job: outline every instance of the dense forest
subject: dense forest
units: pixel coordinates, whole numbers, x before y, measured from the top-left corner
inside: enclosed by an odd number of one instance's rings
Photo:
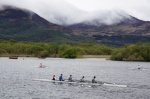
[[[81,55],[111,55],[112,51],[112,48],[104,45],[96,44],[85,43],[81,44],[58,44],[54,43],[36,42],[23,42],[12,40],[0,40],[0,54],[1,56],[18,55],[35,56],[35,57],[39,56],[46,57],[56,57],[71,58],[75,58]]]
[[[69,58],[73,58],[82,57],[82,55],[111,55],[111,59],[113,60],[126,61],[150,61],[150,43],[139,43],[126,45],[122,47],[118,48],[115,48],[100,44],[88,43],[70,44],[58,44],[54,43],[36,42],[23,42],[12,40],[0,40],[0,56],[8,56],[12,55],[23,56],[30,56],[39,57],[37,56],[44,57],[54,57]]]
[[[138,43],[134,44],[131,44],[124,46],[120,48],[118,48],[114,50],[113,50],[111,59],[115,60],[124,61],[150,61],[150,43]]]
[[[150,38],[150,36],[143,36],[139,35],[141,36],[136,35],[138,36],[132,35],[114,35],[110,36],[104,35],[105,36],[97,35],[93,35],[94,38],[98,41],[103,44],[114,46],[118,46],[116,47],[121,46],[128,44],[134,44],[139,41],[144,43],[149,42]]]

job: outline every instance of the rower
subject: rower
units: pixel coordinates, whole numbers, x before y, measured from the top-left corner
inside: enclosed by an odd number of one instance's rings
[[[81,77],[80,82],[84,82],[84,76],[82,76],[82,79]]]
[[[97,83],[95,80],[96,76],[94,76],[92,80],[92,83]]]
[[[54,74],[52,80],[56,80],[56,76]]]
[[[59,81],[65,81],[63,79],[63,75],[62,73],[59,77]]]
[[[39,67],[42,68],[43,66],[41,62]]]
[[[72,75],[70,75],[68,79],[68,81],[72,82],[73,80],[72,79]]]

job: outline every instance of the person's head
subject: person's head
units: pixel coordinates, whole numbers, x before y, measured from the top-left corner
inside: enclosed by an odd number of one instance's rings
[[[72,76],[71,74],[70,76]]]
[[[84,76],[81,77],[84,78]]]
[[[93,77],[96,78],[96,76]]]
[[[55,77],[55,75],[52,76]]]
[[[61,76],[63,75],[62,73]]]

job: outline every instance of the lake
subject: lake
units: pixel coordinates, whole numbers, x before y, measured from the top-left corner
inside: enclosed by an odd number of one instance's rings
[[[74,59],[52,58],[41,59],[28,57],[20,57],[17,59],[8,59],[8,57],[2,57],[0,60],[0,99],[150,99],[150,62],[132,62],[114,61],[108,60],[104,58],[92,58]],[[96,76],[96,81],[102,82],[113,83],[124,85],[127,85],[127,87],[104,86],[103,85],[99,86],[90,86],[86,85],[82,86],[77,84],[65,84],[46,82],[38,81],[34,81],[35,78],[40,79],[52,79],[53,74],[55,74],[58,80],[59,74],[63,74],[64,79],[68,78],[70,74],[73,76],[73,79],[78,80],[83,76],[85,76],[85,80],[90,81],[92,80],[93,76]],[[45,68],[39,68],[41,62]]]

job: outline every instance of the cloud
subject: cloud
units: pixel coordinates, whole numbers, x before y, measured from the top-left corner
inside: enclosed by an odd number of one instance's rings
[[[149,14],[150,10],[150,0],[66,0],[72,4],[76,5],[79,8],[83,10],[89,11],[102,10],[106,10],[119,9],[124,11],[129,14],[138,18],[142,20],[149,21],[150,21],[150,12]]]
[[[129,14],[142,19],[145,20],[150,20],[149,15],[150,17],[150,12],[149,14],[150,9],[149,4],[150,4],[149,0],[105,0],[106,1],[102,0],[1,0],[0,3],[0,5],[11,5],[30,10],[36,13],[42,17],[50,21],[50,22],[62,25],[66,25],[70,24],[77,23],[89,20],[99,19],[99,22],[107,24],[111,24],[116,22],[120,22],[123,18],[128,17],[127,14],[123,13],[125,12]],[[122,13],[121,14],[122,9],[124,12]],[[119,11],[115,9],[120,9]]]
[[[1,4],[5,4],[6,6],[6,4],[16,6],[18,7],[27,9],[32,11],[38,14],[42,17],[50,21],[51,22],[58,24],[67,24],[74,23],[78,21],[78,17],[79,19],[81,15],[85,13],[85,12],[77,8],[73,5],[66,2],[67,1],[59,0],[11,0],[13,1],[7,0],[0,0]]]
[[[112,10],[106,10],[96,11],[89,13],[88,17],[84,18],[85,19],[87,24],[95,25],[99,25],[103,24],[108,25],[119,23],[124,19],[129,19],[132,17],[124,12],[125,11],[114,9],[116,10],[110,11]]]

